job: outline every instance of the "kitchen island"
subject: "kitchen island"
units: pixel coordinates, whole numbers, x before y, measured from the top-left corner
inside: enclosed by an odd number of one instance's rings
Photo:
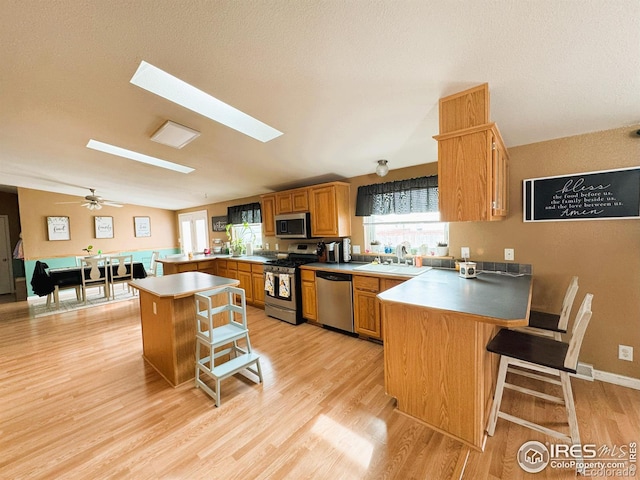
[[[500,327],[524,326],[528,324],[532,283],[530,276],[512,276],[484,273],[473,279],[460,278],[456,271],[434,269],[377,295],[382,304],[384,344],[385,387],[387,394],[396,398],[398,411],[417,419],[438,431],[455,438],[478,450],[483,450],[486,425],[496,383],[498,357],[486,351],[485,346]]]
[[[158,277],[150,277],[129,282],[131,286],[139,290],[144,359],[174,387],[195,378],[195,334],[196,330],[194,294],[200,292],[228,285],[238,285],[238,280],[221,277],[200,272],[186,272]]]

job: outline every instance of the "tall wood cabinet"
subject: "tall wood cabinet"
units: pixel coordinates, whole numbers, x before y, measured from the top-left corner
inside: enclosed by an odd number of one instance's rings
[[[261,196],[261,204],[262,226],[263,234],[266,236],[275,236],[275,210],[276,198],[275,194],[269,194]]]
[[[489,122],[489,87],[485,84],[480,86],[440,99],[440,134],[434,137],[438,142],[438,172],[440,220],[445,221],[488,221],[505,219],[508,213],[508,153],[496,124]]]
[[[311,232],[313,237],[345,237],[351,235],[350,194],[350,184],[343,182],[333,182],[309,187],[309,202],[311,221]]]

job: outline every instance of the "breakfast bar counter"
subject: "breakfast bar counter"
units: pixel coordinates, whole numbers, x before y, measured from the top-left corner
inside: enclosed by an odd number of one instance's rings
[[[483,450],[486,426],[497,375],[498,357],[487,352],[485,346],[500,327],[527,326],[530,306],[532,282],[530,275],[516,277],[485,273],[474,279],[460,278],[456,271],[434,269],[377,295],[381,301],[384,344],[385,387],[387,394],[396,398],[398,411],[418,419],[438,431],[455,438],[477,450]]]
[[[174,387],[195,378],[195,334],[196,330],[194,294],[200,292],[228,285],[239,285],[238,280],[221,277],[200,272],[185,272],[167,276],[153,277],[131,281],[130,285],[139,290],[143,348],[143,357],[152,366]]]

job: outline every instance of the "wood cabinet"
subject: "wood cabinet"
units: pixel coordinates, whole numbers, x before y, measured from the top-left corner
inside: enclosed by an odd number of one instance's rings
[[[357,333],[368,337],[383,340],[381,313],[380,303],[377,298],[377,294],[403,283],[403,280],[353,275],[353,282],[354,314],[354,325]]]
[[[219,259],[216,261],[216,265],[217,275],[222,277],[229,278],[228,270],[227,265],[227,260]]]
[[[247,303],[253,303],[253,285],[251,269],[251,264],[247,262],[242,262],[237,262],[237,278],[240,282],[239,287],[245,290],[245,298]]]
[[[316,291],[315,272],[310,270],[301,270],[301,281],[302,303],[302,311],[304,319],[313,320],[317,320],[317,306]]]
[[[158,262],[163,264],[163,275],[169,275],[179,273],[198,271],[214,275],[217,273],[215,259],[207,259],[206,257],[202,257],[202,259],[195,258],[192,260],[186,260],[188,258],[185,256],[185,260],[173,261],[170,259],[159,259]]]
[[[252,301],[253,305],[259,307],[264,308],[265,299],[264,280],[264,269],[263,265],[259,264],[251,264]]]
[[[301,188],[299,189],[291,190],[275,193],[275,215],[290,213],[307,212],[309,209],[308,188]]]
[[[373,338],[382,339],[382,335],[380,311],[378,301],[376,297],[380,290],[380,281],[378,278],[365,276],[357,276],[353,275],[353,285],[354,313],[354,326],[357,333]]]
[[[314,237],[343,237],[351,235],[350,194],[350,184],[343,182],[333,182],[309,187],[309,206],[311,221],[311,235]]]
[[[241,260],[217,259],[217,275],[226,278],[236,279],[240,282],[239,287],[245,289],[245,296],[247,303],[260,308],[264,308],[264,290],[263,265],[259,263],[255,263]]]
[[[270,194],[261,196],[261,204],[262,226],[263,234],[266,236],[275,236],[275,194]]]
[[[505,219],[508,213],[508,153],[496,124],[489,122],[489,100],[488,85],[483,85],[440,99],[440,135],[434,137],[438,142],[438,172],[440,221],[488,221]]]

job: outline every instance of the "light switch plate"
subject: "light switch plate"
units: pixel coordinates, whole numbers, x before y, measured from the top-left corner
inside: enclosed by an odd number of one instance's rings
[[[469,259],[470,255],[470,252],[469,247],[461,247],[461,258],[465,259]]]
[[[361,249],[360,245],[353,245],[352,248],[352,253],[355,254],[359,254],[361,253]]]

